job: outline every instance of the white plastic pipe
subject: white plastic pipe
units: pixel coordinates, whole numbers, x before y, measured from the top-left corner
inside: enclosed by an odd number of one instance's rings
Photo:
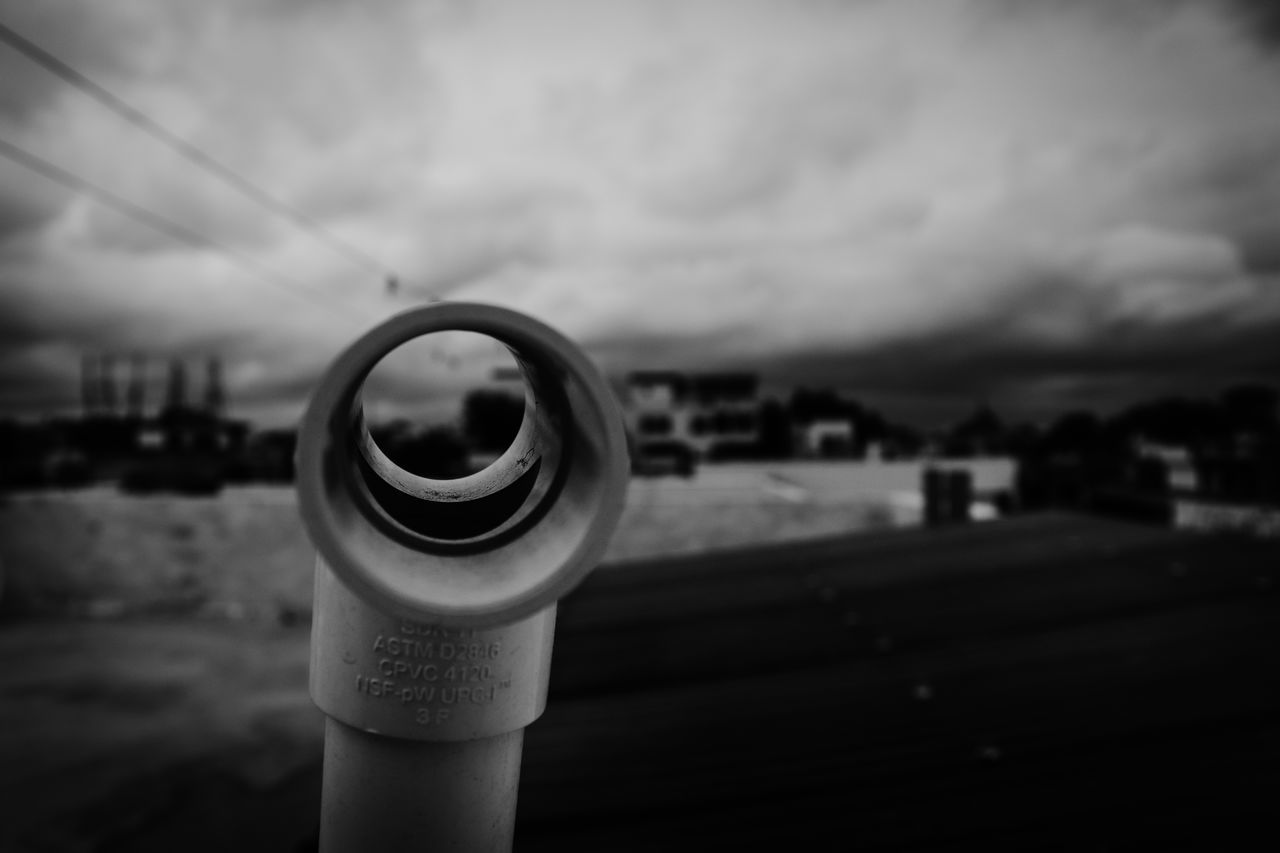
[[[437,303],[396,316],[360,338],[335,360],[314,391],[299,434],[297,485],[302,516],[318,551],[310,693],[327,716],[320,849],[332,853],[374,849],[485,851],[510,850],[523,731],[545,708],[556,603],[597,564],[622,511],[629,468],[622,417],[610,389],[580,349],[551,328],[514,311],[476,304]],[[449,329],[488,334],[511,349],[526,381],[525,419],[510,449],[484,472],[456,480],[431,480],[403,470],[378,449],[364,422],[360,393],[367,375],[385,354],[415,337]]]

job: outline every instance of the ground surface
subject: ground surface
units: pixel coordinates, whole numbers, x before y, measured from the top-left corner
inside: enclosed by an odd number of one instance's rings
[[[163,820],[175,807],[207,802],[213,816],[229,796],[237,800],[236,821],[213,818],[195,843],[215,851],[234,846],[223,833],[256,826],[255,849],[289,849],[296,825],[266,819],[275,813],[304,814],[314,807],[315,760],[321,746],[321,719],[305,693],[314,556],[298,518],[292,489],[259,487],[228,490],[216,498],[127,497],[110,488],[0,498],[0,741],[0,850],[94,850]],[[818,535],[913,523],[919,518],[919,465],[719,466],[703,468],[694,479],[636,479],[608,558],[613,565],[631,558],[707,552],[732,545],[808,539]],[[1008,463],[980,464],[981,476],[1002,478]]]
[[[1031,516],[942,531],[898,530],[643,562],[596,573],[561,606],[548,712],[528,731],[517,833],[520,850],[898,849],[1278,849],[1275,796],[1280,789],[1280,553],[1275,542],[1201,536],[1076,516]],[[307,610],[260,604],[294,585],[309,595],[309,570],[286,580],[267,572],[215,573],[220,561],[206,556],[180,607],[159,594],[145,607],[83,599],[77,616],[11,616],[0,627],[0,850],[305,850],[314,844],[322,721],[306,697]],[[728,506],[771,517],[762,507],[795,507],[796,523],[839,509],[848,524],[853,501],[819,499],[816,486],[723,471],[726,495],[712,503],[696,483],[640,483],[629,511],[634,524],[649,497],[662,512],[658,527],[729,516]],[[284,532],[285,500],[277,517],[249,512],[253,523]],[[197,554],[212,549],[197,531],[186,540]],[[170,556],[142,574],[158,585]],[[670,537],[654,534],[658,555],[674,550]],[[736,531],[749,542],[768,533]]]
[[[1277,849],[1275,797],[1280,788],[1280,614],[1280,551],[1273,542],[1205,538],[1096,519],[1044,516],[934,533],[889,533],[697,561],[676,561],[597,578],[563,608],[550,712],[529,735],[521,831],[525,849],[696,849],[811,846],[821,849]]]
[[[1274,801],[1280,786],[1280,599],[1276,543],[1212,538],[1080,517],[1036,516],[941,531],[899,531],[643,564],[595,575],[561,606],[549,709],[527,734],[517,846],[519,850],[892,849],[1058,850],[1275,849]],[[303,694],[307,632],[257,623],[151,617],[123,622],[21,622],[0,631],[4,798],[9,814],[0,850],[306,850],[313,843],[319,785],[320,721]]]
[[[0,503],[0,570],[5,582],[0,614],[78,615],[99,618],[189,614],[215,619],[289,622],[310,613],[313,552],[300,523],[292,489],[280,487],[234,488],[215,498],[128,497],[106,487],[82,491],[13,496]],[[703,466],[695,478],[633,479],[625,513],[605,561],[701,552],[730,546],[806,539],[818,535],[913,524],[920,518],[920,463]],[[1006,460],[971,462],[979,488],[1006,488],[1013,468]]]

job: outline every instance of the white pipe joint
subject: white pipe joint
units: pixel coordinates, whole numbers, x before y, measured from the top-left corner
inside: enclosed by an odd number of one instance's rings
[[[303,518],[322,557],[347,587],[379,608],[408,619],[428,619],[455,627],[477,627],[508,623],[554,603],[587,575],[602,555],[625,500],[627,453],[622,418],[610,389],[584,354],[561,334],[526,316],[491,305],[440,303],[403,313],[365,334],[337,358],[316,388],[299,434],[297,482]],[[520,431],[509,452],[483,472],[460,480],[431,480],[405,472],[375,449],[364,422],[360,394],[365,377],[385,354],[415,337],[446,330],[466,330],[490,336],[510,348],[526,379],[526,414]]]
[[[477,304],[439,303],[408,311],[374,328],[338,356],[318,385],[302,421],[297,450],[297,487],[301,514],[318,551],[310,691],[318,706],[339,725],[328,728],[323,802],[322,846],[344,850],[349,844],[371,841],[366,828],[376,815],[359,813],[374,806],[368,782],[354,788],[342,780],[361,761],[398,761],[366,735],[423,742],[465,742],[504,736],[528,726],[545,708],[556,603],[598,564],[623,508],[629,467],[622,416],[610,388],[578,346],[547,326],[511,310]],[[382,357],[407,341],[433,332],[461,330],[488,335],[509,348],[526,380],[525,418],[510,448],[486,470],[457,480],[433,480],[403,470],[376,446],[363,419],[362,384]],[[439,842],[440,823],[396,824],[398,835]],[[462,779],[439,780],[425,767],[417,784],[438,792],[441,785],[461,791]],[[520,737],[490,741],[474,755],[496,754],[494,744],[510,744],[518,770]],[[486,759],[496,768],[513,766],[513,757]],[[437,768],[467,764],[433,759]]]

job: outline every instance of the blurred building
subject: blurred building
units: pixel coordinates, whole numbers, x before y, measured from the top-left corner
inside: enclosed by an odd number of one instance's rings
[[[1139,438],[1134,444],[1134,451],[1138,461],[1153,461],[1159,465],[1162,481],[1159,485],[1162,489],[1182,493],[1190,493],[1198,491],[1200,486],[1196,462],[1189,448],[1182,446],[1149,441]]]
[[[88,470],[87,479],[116,480],[127,487],[144,486],[163,488],[171,482],[194,483],[205,492],[221,484],[224,470],[243,456],[249,432],[248,424],[224,416],[226,397],[220,359],[212,358],[206,362],[206,379],[200,404],[190,404],[187,365],[177,358],[169,363],[164,402],[156,411],[148,411],[146,396],[149,362],[143,355],[135,354],[129,358],[130,370],[121,395],[114,358],[107,356],[86,356],[82,361],[82,416],[71,427],[68,446],[83,454]]]
[[[699,459],[733,458],[753,455],[761,437],[759,379],[755,374],[743,372],[687,374],[674,371],[637,371],[626,377],[624,404],[628,429],[637,452],[643,454],[648,447],[677,444],[686,447]]]
[[[855,448],[855,429],[853,421],[847,418],[818,418],[807,424],[799,424],[795,426],[795,445],[800,455],[812,458],[830,458],[847,457],[853,455]]]

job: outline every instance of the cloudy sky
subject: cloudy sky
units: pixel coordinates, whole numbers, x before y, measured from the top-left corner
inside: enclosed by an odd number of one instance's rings
[[[1280,23],[1268,4],[1207,0],[725,0],[544,0],[229,0],[225,2],[0,0],[0,21],[400,276],[399,293],[389,296],[379,273],[235,192],[5,44],[0,44],[0,138],[234,252],[190,247],[0,158],[0,412],[36,412],[74,405],[81,353],[142,351],[156,358],[221,356],[235,411],[261,418],[291,418],[323,365],[364,327],[433,295],[515,306],[562,328],[613,373],[639,367],[754,367],[779,387],[802,383],[840,386],[907,418],[948,417],[984,399],[1017,416],[1175,391],[1204,394],[1240,377],[1280,382]]]

